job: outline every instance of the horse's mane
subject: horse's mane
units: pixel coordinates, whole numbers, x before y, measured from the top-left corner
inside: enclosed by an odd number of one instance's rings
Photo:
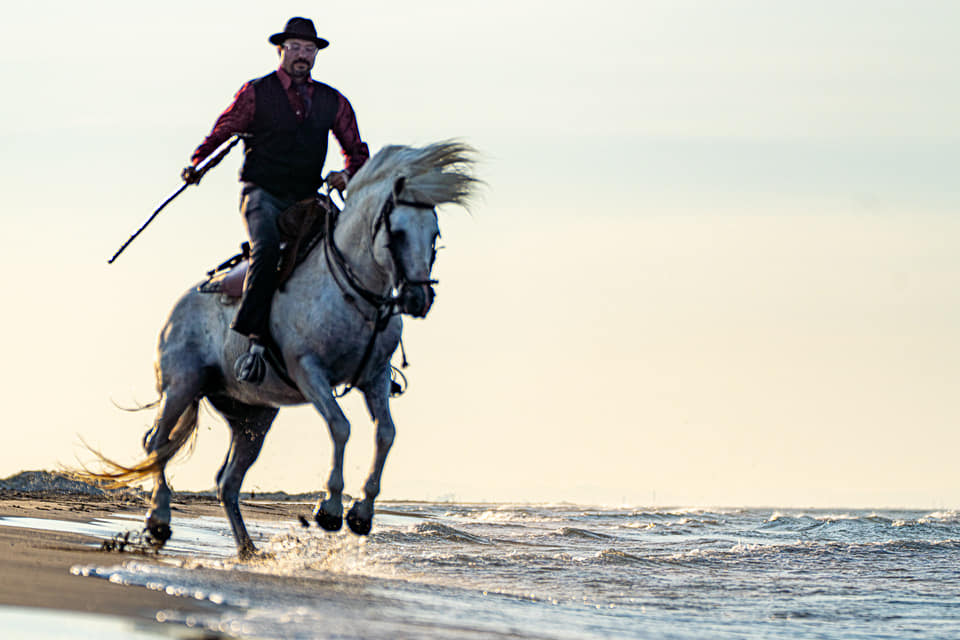
[[[350,181],[345,213],[350,210],[374,213],[378,211],[392,190],[395,180],[401,176],[406,178],[402,198],[434,205],[453,203],[466,207],[479,181],[471,175],[471,170],[476,161],[477,152],[473,147],[460,141],[451,140],[420,147],[393,145],[385,147],[373,156]]]

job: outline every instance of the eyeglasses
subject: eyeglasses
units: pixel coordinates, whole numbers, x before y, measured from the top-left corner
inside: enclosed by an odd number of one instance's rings
[[[291,53],[302,53],[308,56],[312,56],[317,54],[318,48],[316,45],[310,44],[303,45],[299,43],[291,42],[284,42],[282,46]]]

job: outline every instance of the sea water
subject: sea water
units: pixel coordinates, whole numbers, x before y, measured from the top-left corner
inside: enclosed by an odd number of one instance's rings
[[[953,511],[706,509],[646,509],[589,507],[570,505],[505,505],[383,502],[369,538],[302,528],[295,523],[251,523],[253,534],[267,558],[249,563],[236,562],[226,520],[215,518],[173,521],[174,539],[181,544],[161,554],[161,564],[119,554],[115,564],[73,567],[76,574],[223,604],[221,612],[187,617],[175,611],[159,612],[158,619],[243,637],[290,638],[532,638],[573,639],[644,638],[960,638],[960,514]]]

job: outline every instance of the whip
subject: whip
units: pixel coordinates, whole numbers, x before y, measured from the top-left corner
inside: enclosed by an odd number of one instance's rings
[[[206,159],[196,167],[195,172],[196,180],[189,182],[184,179],[184,184],[165,200],[160,205],[137,231],[131,235],[108,261],[111,265],[116,259],[138,235],[140,235],[162,210],[191,184],[198,184],[205,173],[221,162],[224,158],[240,140],[244,136],[237,134],[226,141],[219,147],[217,152]]]

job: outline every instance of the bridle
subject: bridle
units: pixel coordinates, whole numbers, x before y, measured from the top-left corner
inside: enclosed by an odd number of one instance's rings
[[[436,210],[433,204],[395,198],[392,192],[385,202],[373,226],[373,237],[376,237],[380,227],[384,226],[388,239],[388,248],[398,277],[395,288],[401,291],[404,285],[412,285],[416,286],[433,285],[438,283],[436,279],[416,280],[410,279],[407,275],[402,262],[398,259],[396,246],[393,241],[393,231],[390,215],[397,204],[423,210]]]
[[[394,243],[390,215],[398,204],[424,210],[435,210],[435,205],[396,198],[392,192],[384,203],[373,226],[373,237],[375,238],[381,226],[385,227],[388,239],[387,247],[396,272],[396,279],[388,295],[382,295],[365,287],[349,264],[346,258],[334,241],[334,232],[338,216],[334,213],[335,209],[325,217],[324,252],[329,271],[347,301],[357,308],[363,316],[368,317],[357,303],[354,293],[372,306],[375,314],[373,331],[359,365],[341,395],[348,393],[358,382],[371,357],[377,336],[385,330],[393,316],[402,313],[403,292],[406,285],[423,286],[431,286],[438,283],[437,279],[413,280],[407,278],[403,264],[397,254],[397,248]]]
[[[424,210],[434,210],[435,206],[431,204],[395,198],[392,192],[384,203],[373,226],[373,237],[377,235],[381,226],[385,227],[388,239],[388,248],[397,276],[388,295],[379,294],[364,286],[335,242],[334,231],[338,216],[329,214],[326,218],[324,240],[326,261],[331,274],[346,298],[352,303],[356,302],[351,291],[357,294],[377,311],[378,318],[386,308],[399,307],[402,289],[406,285],[422,286],[438,284],[436,279],[416,280],[408,278],[402,262],[397,255],[397,248],[392,240],[393,234],[390,215],[398,204]]]

